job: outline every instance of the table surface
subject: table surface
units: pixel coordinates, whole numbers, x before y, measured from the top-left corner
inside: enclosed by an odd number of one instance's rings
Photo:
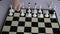
[[[6,15],[7,11],[8,8],[11,2],[10,0],[4,0],[0,1],[0,29],[3,23],[3,21]],[[60,13],[60,3],[59,5],[60,1],[54,0],[54,5],[56,5],[56,11],[59,23],[60,25],[60,20],[59,22],[60,19],[60,15],[59,17]],[[47,5],[48,7],[47,3],[48,5],[49,0],[44,0],[46,1],[42,0],[37,0],[37,6],[38,4],[37,8],[39,8],[40,3],[43,7],[41,8],[48,8]],[[23,6],[28,7],[28,4],[29,0],[27,0],[27,3],[26,0],[24,0],[22,1],[26,4]],[[34,8],[34,5],[35,1],[33,0],[31,2],[31,7]]]

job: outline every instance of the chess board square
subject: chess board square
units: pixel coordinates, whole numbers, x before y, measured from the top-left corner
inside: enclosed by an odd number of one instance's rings
[[[38,22],[44,22],[44,18],[38,18]]]
[[[19,17],[20,15],[20,13],[14,13],[14,15],[15,17]]]
[[[25,27],[31,27],[31,22],[25,22]]]
[[[18,24],[18,26],[25,26],[25,22],[20,21]]]
[[[31,27],[25,27],[24,32],[31,32]]]
[[[16,32],[17,31],[17,27],[15,26],[11,26],[10,31],[12,32]]]
[[[9,32],[2,32],[2,34],[9,34]]]
[[[7,16],[6,20],[8,21],[12,21],[13,19],[13,17]]]
[[[32,31],[30,32],[34,33],[38,33],[38,27],[32,27]]]
[[[43,10],[43,14],[46,14],[48,12],[49,15],[49,10]]]
[[[10,26],[4,26],[2,31],[10,31]]]
[[[16,34],[16,32],[9,32],[9,34]]]
[[[45,23],[41,22],[38,22],[38,27],[45,27]]]
[[[26,17],[26,21],[30,21],[31,23],[31,18],[30,17]]]
[[[17,30],[17,32],[24,32],[24,27],[18,27]]]
[[[53,33],[52,28],[46,28],[45,31],[46,29],[46,33]]]
[[[39,28],[39,33],[45,33],[45,28]]]
[[[38,18],[32,18],[32,22],[38,22]]]
[[[17,32],[17,34],[25,34],[22,32]]]
[[[32,34],[30,33],[23,33],[26,34]]]
[[[26,9],[21,9],[21,12],[22,10],[25,14],[26,13]]]
[[[45,27],[52,27],[51,24],[52,23],[45,23]]]
[[[18,21],[12,21],[11,27],[12,26],[18,26]]]
[[[30,33],[33,34],[39,34],[37,33]]]
[[[58,23],[51,23],[53,29],[54,28],[59,28]]]
[[[14,16],[13,21],[18,21],[19,19],[19,17],[15,17]]]
[[[19,21],[25,21],[25,17],[19,17]]]
[[[38,27],[38,22],[32,22],[32,27]]]
[[[11,26],[12,21],[6,21],[5,24],[7,26]]]
[[[44,22],[51,22],[50,19],[51,18],[44,18]]]
[[[57,22],[57,19],[55,18],[51,18],[51,22]]]
[[[60,32],[58,28],[53,28],[53,32],[56,33]]]

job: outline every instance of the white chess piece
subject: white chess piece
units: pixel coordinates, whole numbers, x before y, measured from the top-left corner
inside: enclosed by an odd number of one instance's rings
[[[45,17],[49,17],[48,11],[45,15]]]
[[[42,12],[40,8],[39,13],[43,13]]]
[[[53,9],[53,0],[52,0],[49,8],[52,9]]]
[[[34,17],[38,16],[34,13],[33,16]]]
[[[54,14],[53,13],[52,18],[56,18],[55,11]]]
[[[41,7],[40,5],[39,13],[42,13]]]
[[[27,16],[30,17],[31,17],[31,12],[30,7],[29,7]],[[29,3],[29,5],[30,5],[30,4]]]
[[[28,12],[32,12],[31,11],[29,6]]]
[[[14,14],[11,12],[10,11],[9,16],[12,16]]]
[[[56,6],[54,4],[54,9],[56,12]]]
[[[21,10],[21,16],[24,16],[24,13],[22,9]]]
[[[10,8],[9,12],[14,12],[14,8],[13,10],[12,5],[10,5],[11,9]]]
[[[33,17],[36,17],[37,15],[36,16],[37,10],[35,5],[35,7]]]
[[[34,13],[37,13],[37,10],[35,5]]]

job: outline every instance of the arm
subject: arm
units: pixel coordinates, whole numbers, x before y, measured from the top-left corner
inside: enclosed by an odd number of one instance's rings
[[[14,9],[18,11],[19,11],[22,6],[22,4],[21,0],[14,0]]]

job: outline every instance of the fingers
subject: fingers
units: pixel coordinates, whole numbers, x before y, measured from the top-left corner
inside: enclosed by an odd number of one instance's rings
[[[20,10],[22,6],[21,0],[15,0],[14,3],[14,10],[19,11],[20,11]]]
[[[20,11],[21,7],[21,5],[20,3],[17,7],[17,11]]]
[[[15,4],[14,5],[14,10],[17,10],[17,6],[19,5]]]
[[[20,10],[22,6],[21,4],[17,4],[19,5],[15,5],[14,10],[19,11],[20,11]]]

